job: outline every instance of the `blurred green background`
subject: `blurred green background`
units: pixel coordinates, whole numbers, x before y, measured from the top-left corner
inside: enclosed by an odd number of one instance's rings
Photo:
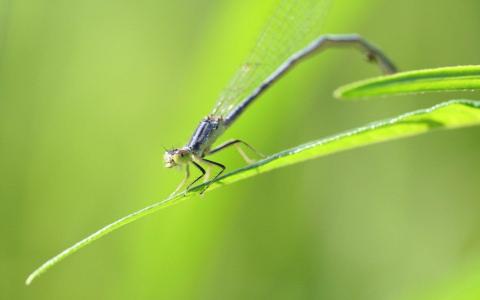
[[[163,146],[183,146],[201,118],[211,110],[218,94],[247,54],[275,1],[164,0],[112,1],[0,1],[0,194],[1,200],[0,299],[440,299],[480,299],[480,271],[479,128],[449,131],[373,146],[289,167],[232,185],[163,211],[122,229],[67,259],[28,288],[24,286],[25,277],[45,260],[100,227],[128,213],[166,197],[181,179],[182,173],[162,168]],[[332,91],[341,84],[378,74],[376,67],[365,64],[357,53],[345,50],[325,53],[298,68],[267,93],[222,138],[242,138],[268,154],[337,132],[453,98],[480,98],[478,93],[458,93],[386,98],[361,103],[333,100]],[[437,1],[336,0],[327,18],[325,33],[359,33],[383,48],[402,70],[463,64],[479,64],[479,0]],[[243,164],[233,151],[217,157],[231,169]]]

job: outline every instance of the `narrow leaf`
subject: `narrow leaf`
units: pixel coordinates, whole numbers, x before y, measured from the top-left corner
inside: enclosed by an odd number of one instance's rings
[[[365,80],[346,85],[336,90],[334,95],[338,98],[352,98],[357,97],[362,98],[374,96],[409,94],[431,92],[469,90],[480,90],[480,66],[473,65],[471,66],[459,66],[403,72],[387,76],[383,76]]]
[[[162,201],[153,204],[118,220],[90,235],[44,263],[27,278],[26,284],[30,284],[34,279],[65,258],[96,240],[125,225],[166,207],[180,202],[198,194],[206,184],[211,184],[207,192],[234,182],[285,166],[324,156],[342,151],[386,141],[425,133],[438,129],[450,129],[480,124],[480,101],[460,100],[452,100],[433,107],[412,112],[393,118],[377,122],[330,137],[310,142],[270,156],[253,164],[233,171],[215,180],[199,185],[187,192],[183,192],[173,195]]]

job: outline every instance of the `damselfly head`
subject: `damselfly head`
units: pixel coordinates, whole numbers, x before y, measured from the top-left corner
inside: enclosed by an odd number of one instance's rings
[[[170,168],[181,165],[187,163],[191,160],[191,153],[190,149],[186,148],[181,148],[179,149],[174,149],[165,151],[164,156],[164,163],[166,168]]]

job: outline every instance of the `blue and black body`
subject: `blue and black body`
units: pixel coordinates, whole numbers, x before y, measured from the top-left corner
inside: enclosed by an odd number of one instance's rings
[[[390,74],[396,72],[394,64],[377,48],[358,35],[352,34],[348,35],[325,35],[321,36],[302,49],[291,56],[283,63],[269,76],[249,95],[231,110],[225,117],[221,116],[211,115],[203,119],[198,126],[187,145],[181,148],[166,151],[164,157],[165,166],[169,168],[177,166],[185,166],[186,174],[184,179],[176,190],[176,192],[185,185],[190,175],[189,166],[192,163],[202,174],[194,180],[187,186],[187,190],[199,180],[204,177],[208,179],[207,173],[204,166],[215,167],[220,169],[213,178],[214,179],[221,175],[226,168],[223,164],[204,158],[231,146],[236,146],[241,155],[249,163],[253,161],[242,151],[241,145],[245,146],[260,155],[249,145],[241,140],[235,139],[224,143],[212,149],[211,148],[214,143],[218,138],[257,98],[277,81],[288,71],[306,58],[327,48],[349,46],[357,49],[364,53],[368,61],[378,64],[384,74]]]

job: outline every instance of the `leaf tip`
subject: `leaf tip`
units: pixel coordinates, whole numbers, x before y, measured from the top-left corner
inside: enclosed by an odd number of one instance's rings
[[[25,285],[27,286],[31,285],[32,281],[36,278],[36,274],[34,273],[33,273],[29,275],[25,281]]]
[[[363,98],[360,94],[360,97],[356,98],[354,97],[358,96],[354,93],[356,92],[354,84],[347,84],[349,85],[345,85],[338,88],[333,92],[333,96],[337,99],[342,100],[363,100]]]
[[[333,92],[333,96],[337,99],[342,99],[343,97],[343,90],[342,88],[338,88]]]

